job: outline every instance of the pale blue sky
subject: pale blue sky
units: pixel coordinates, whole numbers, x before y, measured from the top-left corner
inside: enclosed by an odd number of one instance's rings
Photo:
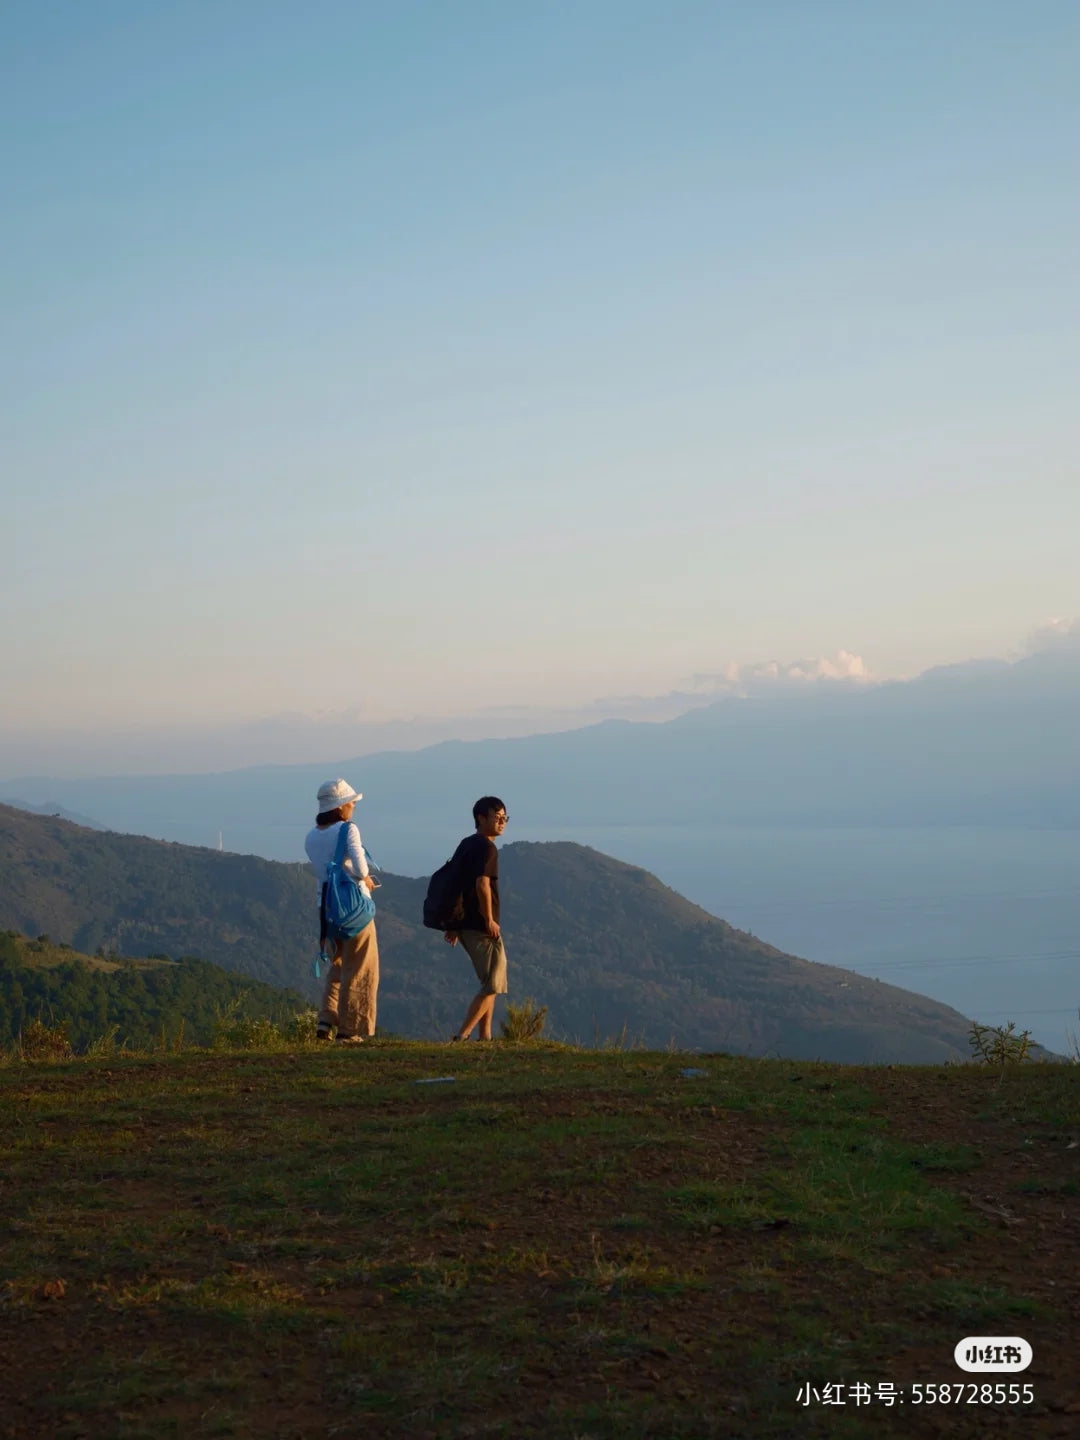
[[[0,13],[0,307],[4,531],[0,657],[7,731],[240,720],[289,711],[464,714],[494,704],[574,704],[609,693],[659,693],[722,665],[853,651],[881,675],[1008,649],[1045,617],[1078,614],[1076,86],[1080,9],[1072,0],[818,0],[351,3],[14,1]]]

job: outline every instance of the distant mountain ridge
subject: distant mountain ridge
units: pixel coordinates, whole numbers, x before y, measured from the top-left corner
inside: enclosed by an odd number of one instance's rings
[[[68,820],[85,828],[96,830],[103,830],[109,828],[100,824],[95,820],[79,813],[70,811],[55,801],[32,802],[16,797],[7,797],[7,803],[15,808],[25,810],[31,813],[52,816]]]
[[[967,1057],[967,1020],[937,1001],[833,967],[793,958],[691,904],[648,873],[576,844],[562,843],[504,845],[501,868],[513,994],[549,1004],[554,1032],[587,1043],[623,1032],[650,1045],[863,1062],[928,1062]],[[65,821],[0,807],[0,926],[122,955],[191,953],[270,983],[315,992],[310,967],[316,946],[315,885],[307,868],[114,833],[91,832]],[[473,989],[468,963],[418,923],[425,881],[386,874],[378,895],[381,956],[380,1023],[397,1033],[431,1037],[450,1033]]]
[[[414,854],[417,833],[455,834],[476,794],[498,793],[533,832],[570,823],[583,813],[596,825],[669,823],[910,826],[981,825],[1080,828],[1080,647],[1041,653],[1015,663],[975,663],[932,670],[914,680],[869,686],[813,685],[798,693],[729,697],[658,724],[611,720],[574,730],[502,740],[448,741],[417,751],[386,752],[313,765],[267,766],[212,775],[114,777],[63,782],[25,779],[0,786],[0,798],[25,795],[36,805],[63,791],[66,802],[111,828],[194,843],[209,843],[222,828],[228,845],[278,859],[294,858],[319,782],[343,773],[365,793],[362,823],[387,854]]]

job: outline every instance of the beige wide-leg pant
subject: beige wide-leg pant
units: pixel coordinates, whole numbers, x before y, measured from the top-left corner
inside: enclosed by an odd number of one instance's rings
[[[356,936],[336,942],[337,954],[327,973],[319,1015],[319,1023],[333,1027],[340,1035],[370,1037],[375,1033],[379,966],[378,946],[374,920]]]

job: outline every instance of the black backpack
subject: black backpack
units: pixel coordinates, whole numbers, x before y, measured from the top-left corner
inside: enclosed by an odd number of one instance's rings
[[[462,886],[457,867],[452,858],[434,872],[429,882],[423,905],[423,923],[425,927],[446,932],[460,927],[464,919],[464,900]]]

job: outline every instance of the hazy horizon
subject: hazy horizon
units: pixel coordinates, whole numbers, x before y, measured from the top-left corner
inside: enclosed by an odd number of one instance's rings
[[[686,677],[681,688],[656,695],[603,697],[578,706],[490,706],[465,715],[370,716],[360,712],[338,715],[270,715],[230,726],[128,727],[50,729],[44,725],[28,735],[0,728],[0,784],[10,785],[22,778],[70,779],[119,774],[213,773],[237,768],[339,761],[385,751],[422,749],[449,739],[477,740],[519,737],[576,729],[608,719],[659,723],[726,697],[801,695],[824,685],[844,689],[904,683],[928,672],[902,678],[876,674],[861,657],[842,651],[838,656],[741,666],[730,664],[722,671]],[[1055,649],[1080,654],[1080,621],[1055,620],[1032,630],[1011,655],[953,660],[950,667],[1016,663],[1017,659]]]

